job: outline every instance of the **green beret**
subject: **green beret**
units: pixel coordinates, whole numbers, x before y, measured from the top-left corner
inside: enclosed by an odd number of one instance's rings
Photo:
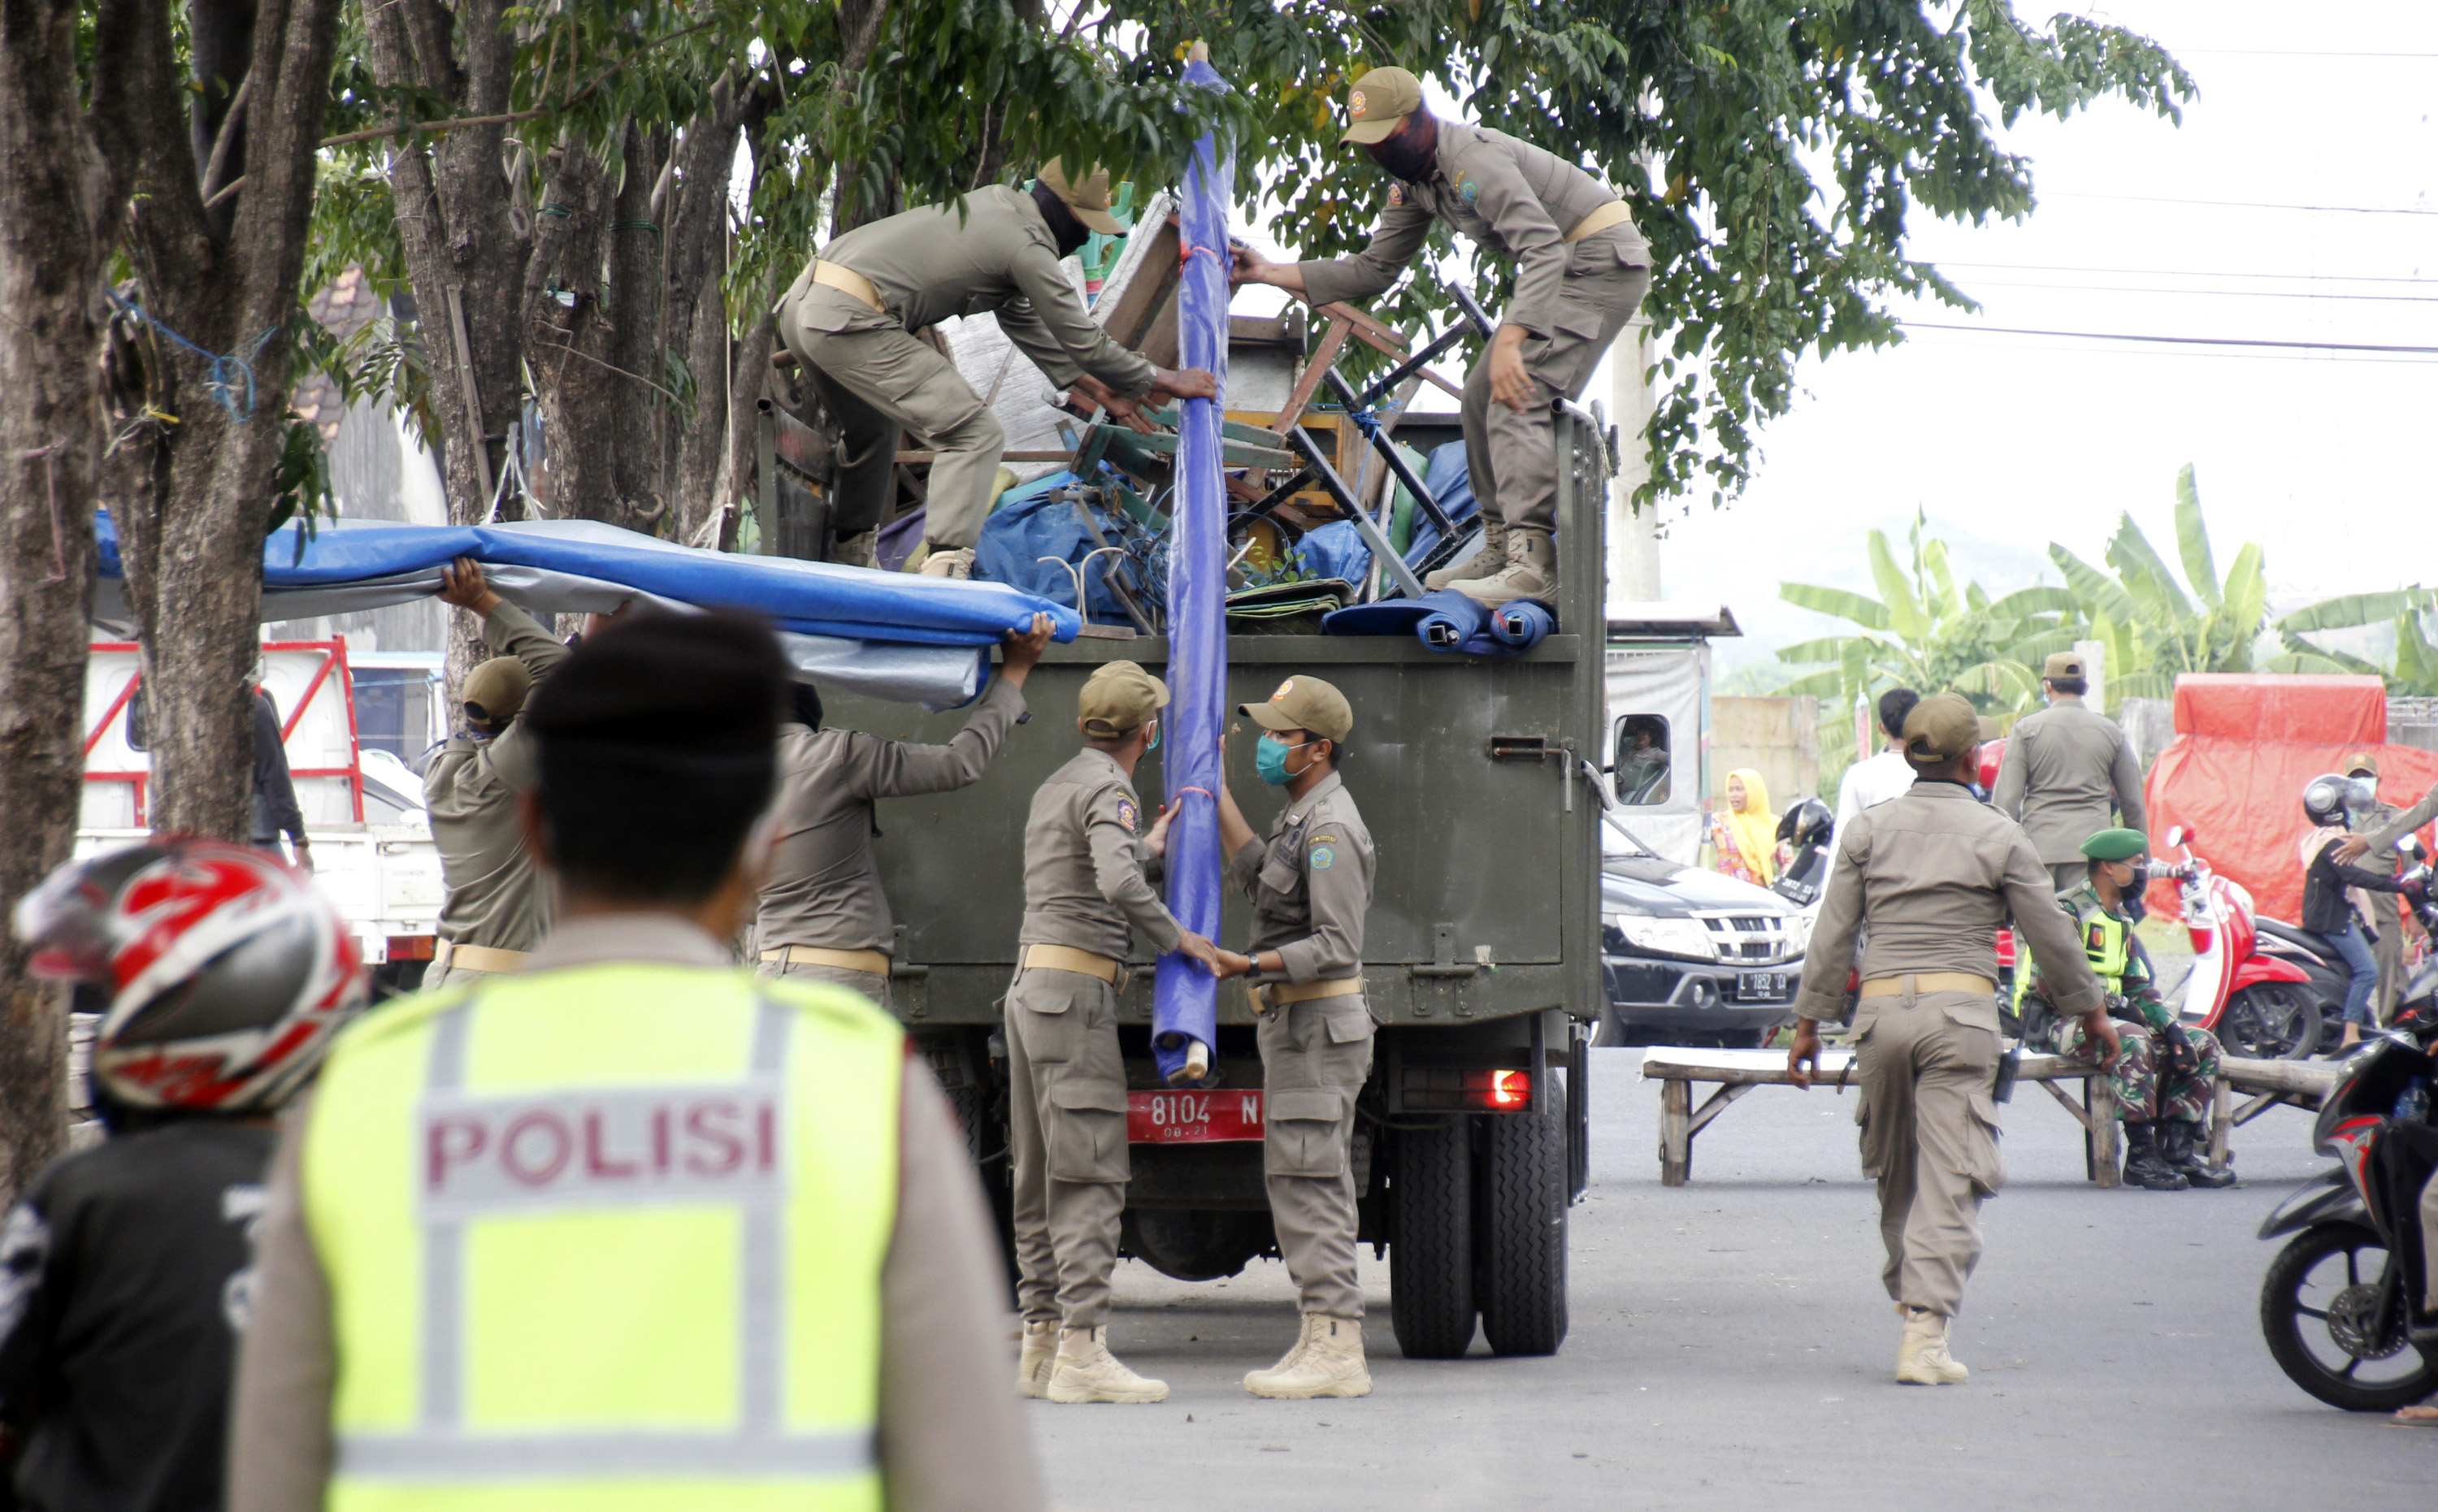
[[[2081,844],[2080,851],[2088,858],[2102,861],[2129,861],[2145,853],[2147,849],[2147,838],[2142,832],[2125,828],[2111,828],[2094,835]]]

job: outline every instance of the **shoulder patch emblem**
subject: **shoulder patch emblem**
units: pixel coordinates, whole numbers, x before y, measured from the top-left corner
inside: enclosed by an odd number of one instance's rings
[[[1309,860],[1311,868],[1316,870],[1328,870],[1334,865],[1334,850],[1326,845],[1317,845],[1310,852]]]
[[[1336,843],[1337,837],[1334,835],[1315,835],[1310,843],[1316,845],[1327,845]]]
[[[1469,178],[1460,182],[1458,187],[1458,194],[1468,206],[1477,202],[1479,191],[1479,185]]]
[[[1139,810],[1137,804],[1130,799],[1120,797],[1117,805],[1117,813],[1120,823],[1130,833],[1137,832],[1139,825]]]
[[[1390,185],[1387,197],[1388,203],[1391,208],[1402,207],[1405,201],[1404,189],[1401,182]]]

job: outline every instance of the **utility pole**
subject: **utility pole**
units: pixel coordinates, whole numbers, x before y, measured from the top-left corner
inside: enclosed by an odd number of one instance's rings
[[[1611,353],[1612,376],[1611,416],[1619,432],[1619,467],[1613,485],[1607,573],[1609,602],[1653,602],[1663,597],[1655,506],[1634,507],[1634,494],[1650,481],[1652,467],[1645,433],[1655,404],[1648,379],[1651,361],[1650,321],[1638,310],[1617,338]]]

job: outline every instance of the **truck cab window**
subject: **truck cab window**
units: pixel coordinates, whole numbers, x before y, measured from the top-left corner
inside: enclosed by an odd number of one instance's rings
[[[1627,715],[1618,724],[1614,765],[1615,788],[1620,802],[1630,806],[1644,806],[1667,803],[1670,796],[1671,748],[1669,720],[1658,715]]]

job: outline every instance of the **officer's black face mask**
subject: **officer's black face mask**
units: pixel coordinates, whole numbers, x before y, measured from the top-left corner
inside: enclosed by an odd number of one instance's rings
[[[1082,248],[1090,234],[1054,192],[1037,183],[1032,194],[1052,235],[1061,257],[1072,255]]]
[[[1435,121],[1425,112],[1416,111],[1391,137],[1366,147],[1374,161],[1399,180],[1409,183],[1421,181],[1429,174],[1434,165],[1436,145]]]

